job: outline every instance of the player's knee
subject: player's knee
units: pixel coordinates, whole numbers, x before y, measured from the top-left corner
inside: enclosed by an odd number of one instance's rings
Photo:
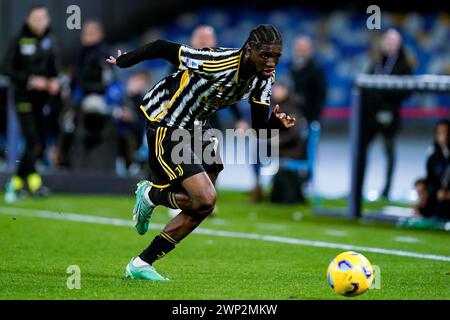
[[[216,192],[214,188],[210,188],[210,189],[205,190],[196,198],[197,206],[196,211],[201,214],[205,216],[209,215],[214,209],[216,202]]]

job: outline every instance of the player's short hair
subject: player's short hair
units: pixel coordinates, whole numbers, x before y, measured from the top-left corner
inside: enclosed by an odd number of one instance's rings
[[[104,27],[100,19],[96,18],[90,18],[83,22],[83,28],[87,26],[85,25],[92,24],[96,24],[99,29],[101,33],[104,33]]]
[[[48,10],[47,7],[41,4],[35,4],[37,5],[33,5],[28,9],[27,16],[28,18],[33,11],[43,9]]]
[[[273,25],[267,24],[260,24],[251,31],[249,37],[244,45],[250,45],[250,47],[258,49],[265,44],[273,44],[282,45],[282,38],[281,34]]]
[[[414,186],[416,187],[420,185],[425,185],[426,187],[426,179],[424,178],[420,178],[418,179],[414,182]]]
[[[438,127],[442,125],[445,125],[450,128],[450,120],[448,119],[440,119],[437,123],[435,127],[437,130],[437,126]]]

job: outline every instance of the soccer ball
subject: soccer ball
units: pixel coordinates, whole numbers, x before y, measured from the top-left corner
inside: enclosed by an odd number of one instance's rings
[[[367,258],[361,254],[352,251],[348,251],[340,254],[333,259],[330,264],[327,271],[327,276],[329,284],[334,291],[339,294],[345,296],[356,296],[360,295],[369,289],[373,281],[373,267]]]

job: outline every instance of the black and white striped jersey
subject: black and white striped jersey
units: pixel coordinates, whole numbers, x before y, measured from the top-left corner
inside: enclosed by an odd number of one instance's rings
[[[211,114],[220,109],[232,105],[241,100],[247,100],[251,103],[269,106],[272,86],[274,78],[262,79],[255,76],[247,81],[239,80],[239,69],[243,53],[241,49],[220,48],[208,49],[196,49],[183,45],[178,45],[178,71],[166,77],[157,83],[145,96],[141,105],[141,109],[149,121],[160,123],[165,126],[191,129],[195,120],[206,120]],[[175,63],[173,57],[170,62]]]

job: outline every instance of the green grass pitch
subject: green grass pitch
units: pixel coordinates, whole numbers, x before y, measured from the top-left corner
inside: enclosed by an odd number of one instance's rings
[[[381,271],[381,288],[370,290],[358,298],[346,298],[338,296],[329,288],[326,278],[326,270],[329,263],[342,249],[229,237],[202,233],[189,235],[173,252],[154,264],[158,271],[172,281],[157,283],[124,279],[124,270],[131,257],[139,254],[159,231],[152,228],[146,236],[139,236],[131,226],[100,224],[66,220],[70,213],[120,219],[125,222],[130,219],[134,198],[129,197],[68,196],[54,195],[47,199],[38,200],[24,199],[12,206],[0,202],[0,299],[269,299],[450,299],[450,262],[362,251]],[[223,191],[219,193],[218,213],[201,224],[200,228],[274,236],[404,251],[450,257],[450,235],[444,232],[413,230],[400,230],[388,225],[311,216],[306,207],[296,206],[251,205],[244,194]],[[81,272],[81,288],[71,290],[66,287],[69,265],[78,265]],[[154,224],[165,224],[169,219],[165,208],[157,208],[152,219]],[[60,215],[62,219],[52,219],[41,217],[48,213]]]

